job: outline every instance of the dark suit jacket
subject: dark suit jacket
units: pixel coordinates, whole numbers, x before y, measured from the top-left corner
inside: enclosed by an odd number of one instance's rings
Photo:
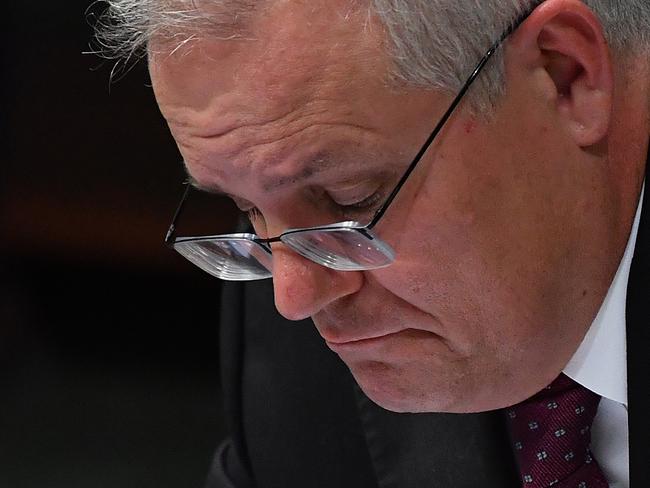
[[[310,321],[290,324],[275,313],[270,282],[227,284],[224,295],[221,343],[223,382],[227,418],[231,435],[219,448],[208,479],[208,488],[519,488],[518,476],[500,412],[466,415],[440,414],[396,414],[385,411],[368,400],[356,385],[345,365],[326,347]],[[648,317],[650,261],[650,191],[646,191],[644,206],[628,288],[627,318],[631,488],[650,488],[650,463],[648,459],[650,435],[650,397],[647,390],[650,352],[650,323]]]

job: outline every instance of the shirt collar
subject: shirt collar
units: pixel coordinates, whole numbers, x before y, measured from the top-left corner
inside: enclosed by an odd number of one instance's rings
[[[634,222],[624,254],[616,274],[598,313],[577,351],[564,369],[565,374],[583,386],[605,398],[627,405],[627,365],[626,342],[626,318],[625,314],[627,287],[640,219],[645,183],[639,201]]]

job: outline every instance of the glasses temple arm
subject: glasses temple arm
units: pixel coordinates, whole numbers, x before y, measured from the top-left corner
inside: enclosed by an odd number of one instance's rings
[[[490,48],[479,62],[470,76],[452,102],[443,116],[425,142],[383,205],[375,214],[372,220],[367,226],[368,229],[372,229],[385,213],[408,178],[422,158],[457,107],[469,89],[489,60],[504,41],[530,14],[537,6],[544,2],[537,2],[533,8],[524,14],[513,23]]]
[[[395,198],[408,178],[429,148],[430,146],[455,110],[467,91],[496,49],[501,41],[498,42],[488,52],[477,66],[471,76],[454,99],[447,110],[425,142],[389,196],[384,204],[376,213],[368,226],[370,230],[381,218]]]
[[[164,242],[167,244],[171,243],[175,237],[176,223],[181,215],[184,207],[185,202],[188,196],[191,189],[191,184],[187,181],[183,183],[186,187],[183,194],[182,198],[175,212],[171,223],[166,234]]]

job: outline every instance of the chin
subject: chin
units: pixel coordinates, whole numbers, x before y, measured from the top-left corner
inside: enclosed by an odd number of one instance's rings
[[[428,383],[423,380],[427,377],[420,374],[409,374],[409,372],[382,362],[373,362],[375,361],[349,365],[350,370],[358,384],[369,399],[384,409],[398,413],[415,413],[436,412],[455,413],[468,411],[467,406],[462,407],[463,399],[457,394],[458,388],[449,387],[454,383]]]

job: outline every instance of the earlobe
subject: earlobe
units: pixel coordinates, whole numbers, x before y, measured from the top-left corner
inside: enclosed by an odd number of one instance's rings
[[[534,78],[544,85],[544,91],[555,108],[558,121],[578,146],[585,147],[595,145],[606,137],[610,126],[613,97],[613,71],[609,51],[600,22],[590,9],[579,0],[548,0],[534,11],[518,33],[517,42],[520,49],[528,50],[532,68],[540,75]]]

